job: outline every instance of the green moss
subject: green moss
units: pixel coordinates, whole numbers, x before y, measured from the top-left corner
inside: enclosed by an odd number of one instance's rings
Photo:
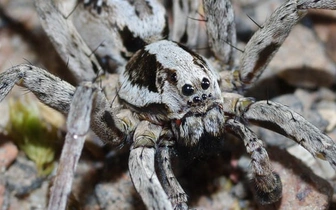
[[[43,176],[50,174],[54,168],[55,150],[56,143],[59,138],[58,135],[58,129],[45,121],[41,116],[39,106],[37,101],[25,98],[18,100],[10,100],[9,122],[6,129],[9,135],[19,147],[23,151],[24,151],[28,158],[36,163],[39,174]]]

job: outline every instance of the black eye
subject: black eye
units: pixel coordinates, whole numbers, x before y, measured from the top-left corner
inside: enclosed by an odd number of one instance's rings
[[[210,85],[210,81],[206,78],[203,78],[202,82],[201,83],[202,90],[203,89],[205,90],[208,89]]]
[[[201,102],[201,98],[197,96],[193,98],[193,102],[196,103]]]
[[[185,84],[182,88],[182,93],[187,96],[189,96],[193,94],[194,92],[194,88],[189,84]]]
[[[172,73],[170,76],[171,81],[173,82],[177,82],[177,77],[176,73]]]

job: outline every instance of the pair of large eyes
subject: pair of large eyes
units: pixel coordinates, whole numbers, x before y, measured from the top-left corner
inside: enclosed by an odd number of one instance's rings
[[[193,86],[189,84],[185,84],[182,88],[182,93],[187,96],[189,96],[193,94],[194,92],[194,88]],[[205,90],[209,88],[210,87],[210,83],[209,79],[205,78],[203,78],[201,84],[202,89]]]

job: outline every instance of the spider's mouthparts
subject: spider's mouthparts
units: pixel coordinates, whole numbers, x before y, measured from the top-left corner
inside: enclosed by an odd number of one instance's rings
[[[201,117],[205,115],[211,110],[215,108],[218,109],[222,109],[222,105],[221,104],[216,102],[212,102],[211,104],[205,103],[200,104],[197,106],[190,107],[190,110],[181,118],[176,120],[176,124],[179,125],[185,121],[188,117]]]

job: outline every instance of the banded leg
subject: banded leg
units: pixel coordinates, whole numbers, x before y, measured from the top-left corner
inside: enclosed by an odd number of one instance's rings
[[[302,146],[307,150],[314,156],[323,159],[327,160],[336,171],[336,143],[326,135],[325,135],[316,127],[310,123],[300,115],[281,104],[269,101],[259,101],[249,105],[246,110],[242,113],[242,117],[249,122],[257,125],[271,130],[283,135],[295,141]]]
[[[61,155],[60,162],[57,170],[57,174],[53,185],[51,191],[50,198],[48,206],[48,210],[62,210],[66,208],[67,199],[70,193],[73,180],[74,173],[84,144],[86,134],[89,130],[90,126],[90,118],[92,107],[94,95],[94,89],[89,86],[79,86],[76,90],[72,101],[70,105],[70,109],[69,114],[67,120],[67,133],[63,149]]]
[[[298,21],[305,16],[307,9],[336,9],[336,4],[334,0],[288,0],[272,13],[270,17],[264,24],[252,37],[245,47],[244,52],[241,58],[240,65],[241,72],[240,73],[240,80],[243,86],[252,84],[262,73],[275,54]]]
[[[129,169],[132,180],[135,187],[145,204],[148,209],[173,209],[167,195],[161,185],[155,171],[155,161],[156,143],[159,138],[162,129],[160,126],[154,125],[146,121],[141,121],[136,129],[133,137],[134,141],[130,152],[129,163]]]
[[[252,84],[261,75],[264,70],[284,41],[289,34],[291,30],[300,19],[306,14],[306,10],[299,10],[297,7],[297,0],[289,0],[282,5],[274,11],[270,17],[258,31],[254,33],[254,34],[245,47],[244,52],[241,58],[240,65],[241,72],[240,73],[240,78],[243,85],[247,85]]]
[[[267,152],[263,146],[262,142],[250,129],[246,127],[241,123],[232,119],[226,120],[225,128],[230,132],[238,137],[243,140],[248,154],[250,154],[252,161],[251,163],[254,186],[255,195],[258,201],[262,204],[268,204],[273,203],[277,201],[281,198],[282,194],[282,186],[280,178],[275,172],[273,172]]]
[[[170,151],[174,143],[168,140],[169,141],[164,141],[160,142],[160,145],[158,149],[157,156],[157,166],[159,169],[160,179],[163,187],[168,196],[169,199],[172,205],[175,210],[179,209],[184,210],[188,209],[187,202],[188,201],[187,196],[183,189],[176,178],[173,172],[171,164],[171,158]]]

